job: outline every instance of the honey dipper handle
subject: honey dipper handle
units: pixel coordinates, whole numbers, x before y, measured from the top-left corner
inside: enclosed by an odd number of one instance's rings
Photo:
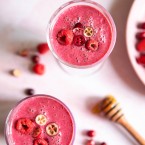
[[[125,118],[124,116],[122,117],[118,120],[118,124],[119,123],[132,135],[140,145],[145,145],[145,141],[143,137],[131,126]]]

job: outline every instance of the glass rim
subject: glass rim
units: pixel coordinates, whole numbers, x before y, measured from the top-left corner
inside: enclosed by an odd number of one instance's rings
[[[70,117],[73,125],[73,130],[72,137],[70,141],[70,145],[72,145],[74,141],[75,137],[76,127],[74,118],[72,113],[69,108],[68,108],[66,104],[65,104],[60,100],[57,98],[50,95],[40,94],[34,94],[36,95],[32,95],[24,98],[17,102],[9,112],[6,118],[5,123],[4,132],[5,138],[7,145],[11,145],[8,143],[10,143],[8,138],[7,135],[7,130],[9,129],[9,125],[8,124],[10,123],[8,123],[11,116],[13,112],[19,105],[20,104],[24,101],[28,99],[40,97],[44,97],[49,98],[56,101],[57,102],[62,105],[69,114]]]
[[[91,0],[75,0],[73,1],[74,0],[67,2],[62,5],[57,9],[54,12],[50,18],[46,29],[46,36],[48,45],[52,53],[55,57],[58,60],[65,65],[73,68],[82,69],[90,68],[102,62],[109,56],[113,49],[115,45],[117,33],[116,31],[116,27],[113,19],[110,13],[102,6],[96,2]],[[51,33],[51,29],[53,21],[54,21],[61,11],[68,6],[72,5],[73,7],[73,4],[78,4],[85,5],[90,4],[96,9],[100,11],[101,9],[101,13],[104,15],[108,22],[110,26],[112,34],[111,40],[109,48],[102,58],[100,59],[96,62],[92,64],[86,65],[82,65],[82,66],[71,64],[65,61],[57,55],[57,54],[54,49],[52,45],[52,43],[50,39]]]

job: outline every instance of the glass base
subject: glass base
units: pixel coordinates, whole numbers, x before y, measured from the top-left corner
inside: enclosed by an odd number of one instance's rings
[[[100,70],[104,63],[105,62],[102,62],[96,65],[89,68],[76,68],[70,67],[60,62],[58,62],[58,64],[63,71],[69,75],[78,76],[87,76],[92,75],[96,73]]]

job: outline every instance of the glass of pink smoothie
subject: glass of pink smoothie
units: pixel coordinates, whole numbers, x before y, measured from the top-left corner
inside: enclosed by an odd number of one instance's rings
[[[7,144],[8,145],[60,145],[72,145],[74,140],[75,132],[75,125],[73,117],[70,111],[66,105],[59,100],[51,96],[45,95],[33,95],[35,96],[28,97],[20,101],[10,112],[6,120],[5,129],[5,136]]]
[[[88,0],[78,0],[76,1],[71,1],[63,5],[55,11],[50,20],[48,25],[47,32],[47,41],[50,48],[55,57],[63,64],[72,68],[80,68],[78,69],[90,68],[93,66],[97,66],[107,58],[110,54],[115,44],[116,38],[116,28],[113,20],[111,16],[102,6],[95,2]]]

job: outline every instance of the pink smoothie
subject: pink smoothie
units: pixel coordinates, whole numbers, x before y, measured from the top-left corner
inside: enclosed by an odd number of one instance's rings
[[[30,134],[23,134],[16,130],[16,123],[19,119],[23,118],[27,118],[31,119],[36,125],[35,119],[37,115],[41,114],[45,115],[47,119],[47,123],[43,126],[40,126],[42,130],[42,134],[39,137],[45,139],[48,143],[50,145],[71,145],[73,144],[74,132],[74,121],[72,116],[70,112],[66,106],[63,103],[56,99],[52,97],[43,95],[38,95],[40,96],[29,97],[31,98],[26,99],[18,104],[12,111],[7,119],[6,134],[8,142],[8,145],[13,145],[11,144],[20,145],[33,145],[34,140],[35,138]],[[59,127],[59,131],[57,135],[53,136],[49,136],[46,132],[46,125],[50,123],[52,122],[56,123]]]
[[[80,66],[85,66],[94,64],[103,58],[108,51],[109,51],[112,39],[112,28],[110,22],[109,22],[107,17],[99,10],[91,6],[83,5],[76,5],[68,8],[66,8],[58,14],[53,25],[52,32],[50,38],[53,50],[58,57],[59,58],[64,62],[71,65]],[[58,42],[56,38],[58,33],[61,29],[67,29],[72,30],[74,26],[78,22],[82,24],[83,24],[84,28],[90,26],[93,30],[93,36],[89,38],[85,37],[86,42],[89,39],[93,39],[97,41],[99,45],[97,51],[93,51],[86,49],[85,45],[81,46],[76,46],[72,43],[71,45],[62,45]]]

